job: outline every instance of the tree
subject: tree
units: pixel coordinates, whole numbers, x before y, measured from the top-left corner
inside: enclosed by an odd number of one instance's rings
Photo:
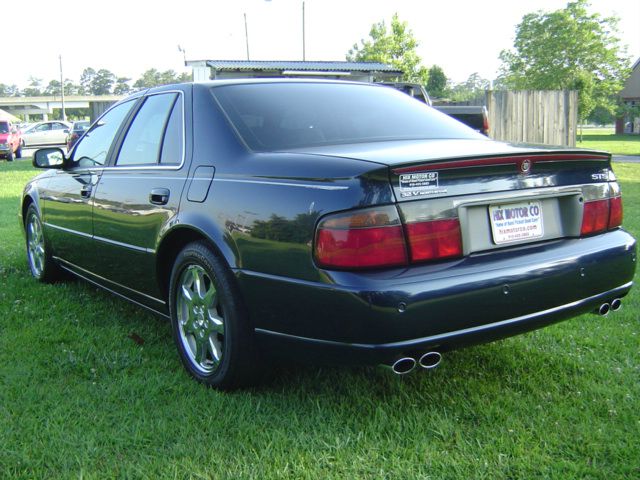
[[[91,80],[90,91],[91,95],[107,95],[111,94],[112,88],[116,80],[116,75],[106,69],[100,69]]]
[[[36,78],[31,76],[29,79],[29,86],[23,90],[23,95],[28,97],[37,96],[42,96],[42,79]]]
[[[475,72],[469,76],[465,82],[459,83],[453,86],[450,93],[451,99],[454,101],[460,102],[473,100],[482,97],[484,100],[485,91],[490,87],[490,81],[481,77],[477,72]]]
[[[131,78],[122,77],[118,77],[116,81],[116,85],[115,85],[113,93],[116,95],[125,95],[131,92],[131,86],[127,83],[131,81]]]
[[[578,0],[568,3],[566,8],[549,13],[539,12],[526,14],[516,28],[514,50],[504,50],[499,54],[502,63],[500,80],[509,88],[547,90],[574,89],[579,91],[579,118],[583,122],[597,105],[610,110],[614,109],[613,94],[620,90],[629,71],[629,62],[617,36],[617,17],[606,18],[588,12],[588,0]]]
[[[64,80],[64,91],[65,95],[76,95],[80,94],[81,88],[81,86],[73,83],[73,81],[68,78]]]
[[[61,85],[59,81],[55,80],[51,80],[45,89],[43,93],[44,95],[53,96],[60,96],[61,94]]]
[[[91,67],[86,67],[83,71],[80,78],[80,94],[91,94],[91,86],[94,78],[97,72]]]
[[[9,85],[1,83],[0,84],[0,97],[6,97],[19,96],[20,92],[19,88],[15,85]]]
[[[359,45],[355,43],[346,56],[347,61],[354,61],[379,62],[388,64],[403,72],[403,81],[425,84],[428,78],[428,70],[421,64],[421,60],[416,51],[418,44],[406,22],[400,21],[397,13],[392,16],[390,32],[384,21],[372,25],[369,35],[370,39],[362,39]]]
[[[428,80],[426,86],[427,91],[430,96],[436,98],[444,98],[447,86],[448,80],[442,68],[437,65],[433,65],[428,72]]]
[[[133,87],[137,89],[150,88],[157,86],[176,83],[182,83],[191,81],[191,77],[187,72],[179,75],[172,69],[161,72],[153,68],[144,72],[141,77],[134,83]]]

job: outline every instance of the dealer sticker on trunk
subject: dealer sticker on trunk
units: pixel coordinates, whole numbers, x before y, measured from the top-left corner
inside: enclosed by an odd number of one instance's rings
[[[446,193],[447,190],[439,187],[439,177],[438,172],[428,172],[424,173],[419,173],[403,174],[399,176],[399,180],[400,194],[403,198]]]
[[[503,244],[525,240],[539,238],[544,235],[542,210],[540,202],[529,202],[515,203],[503,205],[495,205],[489,206],[489,214],[494,243],[498,244]]]

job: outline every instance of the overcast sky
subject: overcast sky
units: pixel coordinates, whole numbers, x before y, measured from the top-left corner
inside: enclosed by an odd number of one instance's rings
[[[62,55],[64,76],[77,82],[84,67],[105,68],[120,76],[136,79],[147,69],[187,71],[177,45],[185,48],[187,60],[208,59],[246,59],[244,13],[247,17],[250,56],[251,60],[302,60],[302,0],[286,0],[130,1],[115,0],[97,2],[90,0],[73,4],[48,0],[13,1],[4,7],[2,36],[14,46],[3,49],[3,62],[0,71],[0,83],[26,86],[31,75],[45,82],[59,78],[58,56]],[[500,63],[498,57],[501,50],[512,47],[516,25],[526,13],[539,10],[550,11],[565,7],[566,0],[455,0],[451,1],[413,0],[306,0],[306,60],[343,60],[350,47],[367,35],[372,24],[384,19],[388,24],[394,12],[398,12],[401,20],[406,20],[420,44],[418,51],[425,66],[440,65],[450,79],[461,82],[475,72],[488,79],[495,78]],[[591,0],[592,10],[606,16],[614,14],[620,17],[620,36],[634,62],[640,55],[640,0]]]

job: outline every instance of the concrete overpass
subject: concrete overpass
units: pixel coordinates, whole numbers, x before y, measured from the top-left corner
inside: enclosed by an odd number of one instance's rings
[[[0,109],[5,110],[13,115],[20,115],[24,116],[25,121],[29,121],[31,115],[42,117],[42,120],[48,120],[54,109],[62,109],[62,102],[60,96],[39,96],[37,97],[0,97]],[[72,95],[70,96],[65,96],[65,109],[80,108],[89,108],[91,121],[95,120],[99,116],[111,105],[126,97],[117,95],[92,96],[86,95]]]

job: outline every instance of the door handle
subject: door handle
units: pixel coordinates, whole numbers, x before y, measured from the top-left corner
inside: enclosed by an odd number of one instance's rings
[[[165,188],[156,188],[152,189],[149,195],[149,203],[157,205],[166,205],[168,202],[170,194],[169,190]]]
[[[81,189],[80,193],[83,198],[90,198],[92,190],[92,185],[83,185],[81,188]]]

